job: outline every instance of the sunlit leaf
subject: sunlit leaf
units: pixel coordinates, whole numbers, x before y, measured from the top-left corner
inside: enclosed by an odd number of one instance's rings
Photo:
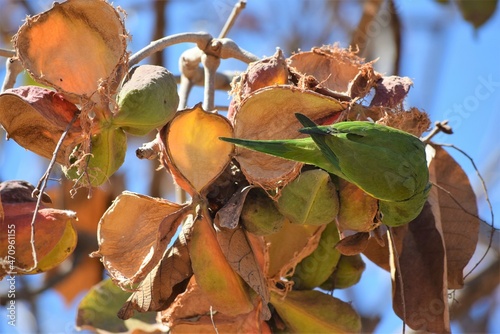
[[[99,251],[93,253],[93,257],[101,257],[104,265],[113,279],[120,285],[125,287],[141,281],[159,263],[170,240],[174,235],[182,219],[185,207],[162,199],[158,199],[126,191],[119,195],[100,220],[98,228]]]
[[[15,38],[15,44],[20,60],[35,80],[66,93],[90,96],[109,78],[115,80],[113,75],[125,57],[126,41],[126,32],[122,21],[117,11],[105,1],[97,0],[73,0],[62,3],[55,3],[53,7],[46,12],[27,18],[26,22],[19,30]]]
[[[180,185],[189,188],[185,190],[191,193],[195,192],[199,193],[213,181],[225,168],[230,161],[230,156],[233,150],[233,145],[219,140],[218,137],[232,137],[232,127],[226,118],[217,114],[207,112],[202,109],[201,104],[197,104],[193,109],[189,109],[178,112],[174,118],[169,124],[166,129],[165,141],[167,153],[170,159],[171,163],[170,169],[176,178],[181,178]]]
[[[298,89],[292,86],[273,86],[260,89],[249,95],[242,103],[234,121],[234,134],[236,138],[264,140],[269,139],[289,139],[303,137],[298,131],[302,126],[295,117],[295,113],[299,112],[320,123],[326,118],[340,115],[340,111],[344,110],[346,106],[337,100],[311,91]],[[297,176],[302,164],[237,147],[235,156],[239,163],[243,172],[251,183],[255,183],[267,188],[271,189],[283,183],[285,184]]]
[[[12,138],[21,146],[43,157],[50,159],[61,136],[74,116],[80,111],[74,104],[68,101],[60,94],[44,88],[33,86],[26,86],[7,90],[0,97],[0,123],[7,133],[8,138]],[[77,144],[82,141],[80,124],[77,119],[67,134],[63,143],[57,154],[57,163],[68,164],[70,153]]]

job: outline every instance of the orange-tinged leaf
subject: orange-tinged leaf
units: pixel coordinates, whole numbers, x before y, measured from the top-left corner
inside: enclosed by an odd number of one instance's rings
[[[230,161],[233,150],[233,145],[218,139],[220,137],[232,137],[232,126],[226,118],[218,114],[206,112],[202,108],[200,103],[192,109],[179,111],[167,127],[165,141],[167,153],[171,164],[170,169],[174,175],[176,170],[180,175],[188,184],[191,189],[184,189],[191,194],[195,193],[199,193],[211,183],[216,177],[222,173],[227,165]]]
[[[196,281],[207,297],[215,310],[227,315],[234,316],[250,312],[254,307],[251,300],[247,286],[240,276],[235,272],[226,259],[217,240],[216,233],[211,221],[209,214],[206,210],[202,210],[195,218],[190,214],[184,224],[191,262]]]
[[[80,111],[74,104],[68,101],[60,94],[44,88],[33,86],[27,86],[8,90],[0,95],[0,124],[7,132],[7,136],[23,147],[43,157],[50,159],[61,136],[74,116]],[[62,164],[68,164],[68,157],[75,146],[82,141],[80,124],[78,119],[68,132],[62,145],[58,152],[56,161]]]
[[[125,55],[127,33],[117,11],[104,0],[72,0],[60,4],[55,2],[53,7],[47,11],[29,18],[19,30],[15,38],[15,44],[19,58],[24,66],[36,81],[56,88],[62,92],[78,95],[85,95],[89,97],[97,90],[101,80],[106,82],[110,76],[114,80],[113,75],[119,64],[123,62]]]
[[[115,282],[124,287],[131,284],[139,282],[155,267],[162,258],[169,241],[174,235],[181,221],[185,210],[189,208],[164,200],[126,191],[119,195],[105,213],[99,222],[98,233],[99,250],[93,253],[93,257],[101,257],[104,265]]]
[[[295,117],[295,113],[299,112],[321,124],[323,120],[334,115],[339,116],[341,111],[345,109],[346,105],[334,99],[311,91],[298,89],[292,86],[273,86],[257,90],[243,100],[234,120],[234,134],[236,138],[253,139],[261,140],[288,139],[304,137],[298,130],[303,127]],[[286,160],[246,149],[237,147],[235,156],[249,182],[257,184],[269,189],[285,184],[296,177],[300,171],[302,164],[297,162]]]
[[[433,210],[438,210],[443,230],[446,251],[448,283],[450,289],[459,289],[463,287],[463,270],[470,260],[475,251],[478,240],[479,226],[478,212],[475,194],[467,176],[458,163],[440,146],[432,145],[435,150],[435,153],[430,163],[429,169],[431,181],[438,185],[429,200],[432,200]]]

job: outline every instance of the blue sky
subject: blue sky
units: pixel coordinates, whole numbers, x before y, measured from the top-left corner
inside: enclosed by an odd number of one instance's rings
[[[493,18],[476,32],[470,24],[463,21],[455,7],[439,5],[430,0],[402,0],[396,1],[403,25],[403,42],[401,75],[410,77],[414,83],[407,100],[407,104],[427,111],[433,121],[449,119],[454,131],[452,136],[438,135],[434,141],[454,144],[467,152],[475,161],[481,173],[485,174],[496,217],[500,217],[500,155],[497,126],[500,122],[500,34],[500,10],[496,11]],[[280,28],[293,26],[289,20],[299,21],[297,1],[276,0],[272,2],[248,0],[246,11],[258,18],[262,24],[257,32],[248,29],[236,30],[228,35],[242,47],[259,56],[271,55],[281,43],[280,37],[287,33]],[[233,2],[228,0],[217,0],[209,2],[195,1],[190,2],[172,1],[169,8],[169,34],[181,32],[205,30],[216,36],[221,28]],[[390,298],[391,292],[388,274],[370,264],[357,288],[340,293],[341,298],[354,301],[354,305],[364,312],[372,310],[391,312]],[[21,148],[13,140],[0,145],[0,179],[25,179],[35,184],[46,168],[48,162]],[[43,330],[47,333],[71,333],[76,304],[66,309],[57,295],[49,292],[40,297]],[[115,4],[124,8],[128,13],[126,24],[128,30],[133,36],[129,48],[133,53],[149,43],[152,20],[144,12],[136,9],[142,1],[132,0],[116,0]],[[456,152],[450,151],[468,174],[478,197],[481,217],[491,224],[491,219],[484,201],[477,177],[469,161]],[[169,48],[166,54],[167,66],[173,73],[178,73],[177,60],[182,52],[194,45],[182,45]],[[133,151],[142,141],[136,139],[121,171],[146,171],[146,166],[135,158]],[[386,316],[376,333],[400,333],[402,323],[394,316]],[[376,66],[380,72],[387,71],[385,56],[390,57],[391,45],[379,36],[381,59]],[[245,64],[230,60],[222,62],[221,70],[244,70]],[[147,189],[144,184],[129,179],[126,187],[130,190],[145,193]],[[307,29],[312,34],[317,33],[313,20],[296,23],[297,29]],[[332,31],[331,42],[339,41],[342,47],[348,45],[342,32]],[[201,89],[196,89],[189,100],[191,105],[201,100]],[[219,91],[216,104],[228,104],[228,94]],[[47,8],[52,1],[31,1],[41,9]],[[11,328],[6,328],[5,321],[0,321],[0,333],[11,332]],[[0,75],[3,79],[4,66],[1,60]],[[500,332],[500,328],[497,324],[490,332]],[[27,329],[18,328],[18,333],[26,333]],[[312,45],[306,45],[303,49],[308,50]],[[28,279],[36,284],[37,278]],[[495,297],[500,300],[498,290]],[[4,319],[0,311],[0,319]]]

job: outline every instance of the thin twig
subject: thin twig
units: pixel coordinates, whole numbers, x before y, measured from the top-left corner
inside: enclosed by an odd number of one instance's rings
[[[207,111],[211,111],[214,110],[215,104],[215,75],[218,68],[220,64],[220,58],[210,55],[204,54],[202,57],[202,62],[204,66],[205,79],[203,108]]]
[[[0,48],[0,56],[2,57],[6,57],[10,58],[15,56],[16,55],[16,51],[15,50],[11,50],[5,49]]]
[[[402,47],[401,46],[402,42],[401,29],[401,21],[395,5],[394,0],[389,0],[389,9],[391,17],[391,21],[392,31],[395,47],[395,53],[393,67],[394,65],[393,72],[396,76],[400,74],[401,52]]]
[[[246,0],[240,0],[239,2],[235,4],[231,13],[226,22],[219,35],[219,38],[225,38],[234,24],[237,18],[243,9],[245,9],[246,5]]]
[[[169,46],[176,44],[183,43],[193,43],[197,44],[198,48],[205,49],[206,45],[212,40],[212,36],[210,34],[203,32],[199,32],[197,33],[181,33],[168,36],[152,42],[147,46],[140,50],[130,57],[129,62],[129,66],[133,66],[137,64],[144,59],[150,56],[154,53],[162,50]]]
[[[41,194],[43,194],[45,190],[48,179],[56,161],[57,155],[67,134],[78,117],[80,113],[75,113],[72,119],[67,126],[65,130],[62,134],[55,148],[50,162],[48,166],[46,171],[39,181],[37,187],[34,191],[34,195],[37,195],[37,200],[30,227],[31,227],[31,232],[30,239],[32,254],[34,262],[33,266],[29,269],[25,270],[20,268],[17,268],[27,272],[32,271],[38,266],[38,262],[35,245],[35,223],[38,212],[40,208],[42,198]]]
[[[12,58],[8,58],[6,62],[6,73],[2,87],[0,92],[3,92],[8,89],[13,88],[16,82],[17,77],[24,69],[21,63],[18,59]]]
[[[427,136],[421,139],[423,143],[429,143],[432,138],[436,135],[441,132],[448,134],[453,134],[453,130],[452,129],[448,124],[448,120],[443,120],[445,121],[437,121],[435,122],[435,126]]]

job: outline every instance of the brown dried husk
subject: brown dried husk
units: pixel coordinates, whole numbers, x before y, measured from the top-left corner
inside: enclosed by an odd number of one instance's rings
[[[59,93],[35,86],[25,86],[7,91],[0,95],[0,123],[7,132],[7,137],[11,138],[21,146],[39,155],[48,159],[52,158],[56,146],[71,120],[79,110],[74,104],[66,100]],[[75,146],[83,140],[80,134],[81,130],[79,119],[75,121],[67,133],[57,154],[56,162],[65,165],[69,163],[68,157]]]
[[[356,52],[349,49],[343,49],[335,45],[327,45],[320,48],[314,48],[310,51],[306,52],[302,52],[292,55],[289,59],[289,66],[294,68],[305,76],[310,75],[320,82],[323,87],[338,93],[343,93],[353,98],[361,98],[365,96],[376,83],[381,76],[373,70],[373,62],[366,63],[363,58],[359,57]]]
[[[337,100],[308,90],[303,90],[289,85],[278,85],[257,90],[248,96],[242,103],[234,121],[234,133],[236,138],[264,140],[289,139],[303,137],[298,131],[302,126],[295,117],[295,113],[302,113],[320,124],[323,120],[336,114],[340,115],[347,105]],[[302,164],[297,162],[287,160],[237,147],[235,156],[239,163],[242,171],[250,183],[258,184],[266,189],[273,189],[279,186],[283,186],[296,177],[300,171]]]
[[[16,35],[14,39],[17,54],[24,67],[36,81],[54,87],[59,91],[77,99],[80,95],[90,97],[101,87],[115,87],[121,79],[115,77],[123,72],[121,67],[126,63],[126,44],[127,34],[119,14],[110,4],[102,0],[72,0],[60,4],[56,2],[52,8],[45,12],[28,18]]]

